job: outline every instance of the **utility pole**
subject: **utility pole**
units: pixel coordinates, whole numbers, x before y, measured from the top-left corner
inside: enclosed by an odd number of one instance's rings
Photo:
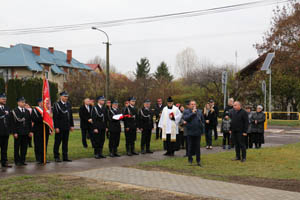
[[[109,38],[108,34],[104,31],[96,27],[92,27],[93,30],[97,30],[105,34],[107,39],[107,42],[102,43],[106,45],[106,79],[105,83],[106,81],[105,90],[105,96],[108,100],[109,99],[110,93],[110,67],[109,56],[110,58],[109,51],[109,47],[111,44],[109,42]]]

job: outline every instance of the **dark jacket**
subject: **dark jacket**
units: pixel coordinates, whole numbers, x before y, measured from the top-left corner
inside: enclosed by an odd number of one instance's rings
[[[110,133],[121,132],[121,127],[120,120],[117,120],[113,119],[113,116],[116,115],[121,114],[121,111],[119,109],[113,110],[115,109],[111,108],[108,111],[108,123],[109,131],[112,132]]]
[[[217,125],[216,122],[215,117],[216,119],[216,114],[215,110],[214,112],[209,111],[208,114],[209,115],[204,114],[205,124],[206,128],[213,129],[215,129],[213,128]],[[206,123],[206,120],[210,121],[208,122],[210,123]]]
[[[9,114],[10,110],[8,106],[4,106],[4,108],[2,109],[0,109],[0,136],[8,136],[10,132],[10,123]]]
[[[155,121],[157,124],[159,122],[160,118],[160,116],[164,107],[163,103],[160,108],[158,104],[157,103],[154,110],[156,111],[154,111],[156,120]]]
[[[138,119],[139,128],[150,130],[154,128],[153,119],[153,113],[150,109],[150,107],[148,111],[144,106],[139,112]]]
[[[138,128],[137,120],[138,116],[137,109],[135,107],[131,107],[130,105],[127,107],[126,107],[123,114],[126,115],[130,115],[133,117],[129,118],[125,118],[124,121],[124,127],[127,128],[134,129]]]
[[[97,129],[102,130],[107,128],[107,111],[105,106],[103,105],[100,109],[100,107],[101,106],[97,105],[92,109],[92,113],[93,129]]]
[[[224,118],[226,113],[226,112],[231,113],[233,110],[233,106],[231,106],[227,105],[225,108],[224,112],[223,113],[223,117],[221,118]]]
[[[187,123],[185,127],[186,127],[186,131],[188,136],[199,136],[204,133],[204,117],[201,110],[197,110],[197,112],[193,113],[191,109],[185,109],[183,113],[183,118]]]
[[[35,135],[37,134],[41,134],[42,136],[44,129],[43,125],[44,125],[43,121],[43,117],[41,113],[36,109],[38,108],[34,108],[32,111],[31,115],[31,119],[33,123],[32,130],[32,131]],[[45,127],[46,134],[49,134],[49,128],[46,124]]]
[[[249,123],[248,114],[244,109],[242,109],[238,111],[234,110],[231,111],[229,116],[230,116],[231,119],[230,130],[233,132],[247,133]]]
[[[57,102],[56,102],[53,107],[53,114],[54,128],[58,128],[61,130],[68,130],[71,128],[69,127],[74,127],[74,124],[72,112],[72,107],[70,103],[68,102],[67,101],[64,105],[61,101]]]
[[[26,109],[25,108],[25,112],[21,112],[18,107],[12,111],[10,116],[11,128],[13,134],[24,135],[28,135],[32,128],[30,112]]]
[[[264,127],[265,117],[265,113],[263,112],[256,112],[254,113],[253,113],[250,120],[251,124],[251,132],[254,133],[264,133]],[[258,123],[256,124],[255,125],[255,121],[256,119]]]
[[[82,105],[79,110],[80,124],[80,128],[83,129],[91,129],[92,127],[92,123],[88,122],[88,120],[92,118],[91,113],[93,108],[90,104],[88,107],[89,107],[89,110],[87,109],[85,105]]]
[[[219,109],[217,105],[213,105],[215,106],[213,108],[215,113],[214,118],[214,125],[217,126],[218,124],[218,123]]]

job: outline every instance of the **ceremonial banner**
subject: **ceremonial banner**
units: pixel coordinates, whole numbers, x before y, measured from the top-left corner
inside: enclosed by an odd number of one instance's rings
[[[43,103],[43,122],[48,125],[51,130],[53,130],[53,123],[52,114],[51,105],[50,92],[48,80],[45,78],[44,77],[43,84],[43,93],[42,97]]]

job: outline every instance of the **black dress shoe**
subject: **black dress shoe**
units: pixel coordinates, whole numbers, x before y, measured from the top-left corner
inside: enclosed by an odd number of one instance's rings
[[[245,158],[241,160],[241,162],[245,162],[247,160]]]
[[[166,156],[169,156],[170,154],[171,153],[167,152],[162,155]]]
[[[197,166],[202,167],[201,163],[199,162],[198,161]]]
[[[26,166],[28,164],[24,162],[20,163],[24,166]]]
[[[116,157],[120,157],[120,155],[116,153],[114,153],[115,158]]]
[[[64,162],[72,162],[72,160],[67,159],[63,159]]]
[[[16,166],[23,166],[22,163],[15,163]]]
[[[101,154],[99,154],[99,158],[105,158],[107,157]]]
[[[109,156],[111,157],[115,157],[116,156],[112,153],[111,152]]]
[[[100,159],[99,155],[95,155],[94,158],[96,159]]]
[[[139,155],[139,154],[133,151],[132,154],[133,155]]]
[[[142,149],[141,154],[145,154],[147,153],[143,150]]]
[[[150,150],[147,150],[146,153],[150,154],[154,153]]]
[[[12,168],[12,166],[7,164],[7,163],[1,165],[3,166],[1,167],[6,168]]]
[[[62,162],[59,158],[55,158],[55,162],[58,162],[56,163],[61,162]]]
[[[127,156],[132,156],[131,152],[127,152]]]

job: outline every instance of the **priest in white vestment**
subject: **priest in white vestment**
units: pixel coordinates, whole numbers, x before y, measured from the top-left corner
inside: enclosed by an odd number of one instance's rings
[[[167,100],[167,106],[163,109],[160,120],[158,126],[158,127],[162,129],[162,138],[165,144],[165,147],[167,151],[164,155],[169,156],[174,156],[174,154],[176,147],[176,136],[179,132],[178,125],[182,115],[179,109],[175,106],[171,97],[170,96]]]

